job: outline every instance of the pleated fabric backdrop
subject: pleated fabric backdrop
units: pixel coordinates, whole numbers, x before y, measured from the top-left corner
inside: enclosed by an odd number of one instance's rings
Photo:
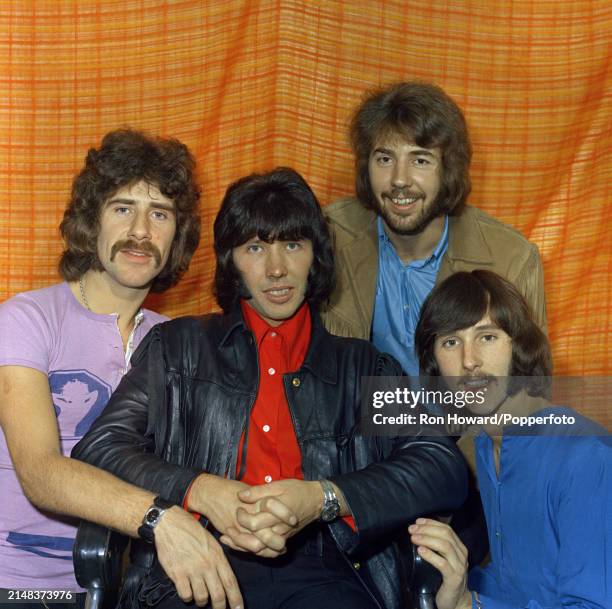
[[[183,0],[4,0],[0,5],[0,301],[22,291],[57,282],[56,261],[61,250],[58,229],[73,175],[80,167],[88,147],[97,144],[105,131],[127,125],[183,140],[196,153],[203,190],[203,242],[182,284],[148,303],[171,316],[206,312],[216,309],[210,287],[213,270],[210,227],[227,184],[243,175],[283,164],[295,167],[310,182],[323,204],[352,192],[352,159],[346,134],[350,114],[368,87],[413,78],[433,80],[445,88],[465,110],[474,144],[472,203],[514,226],[539,245],[544,261],[549,323],[557,375],[612,375],[610,317],[611,272],[610,219],[612,81],[611,52],[612,4],[607,0],[434,0],[427,3],[413,1]]]

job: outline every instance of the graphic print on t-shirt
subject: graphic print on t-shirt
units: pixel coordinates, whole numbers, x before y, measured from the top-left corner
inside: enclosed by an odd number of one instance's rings
[[[101,413],[109,399],[112,392],[111,387],[94,375],[84,370],[53,371],[49,375],[49,383],[61,438],[72,443],[84,435],[94,421]],[[72,547],[74,542],[72,538],[30,533],[23,531],[9,531],[6,541],[24,551],[41,556],[63,560],[72,560]]]
[[[79,438],[83,436],[96,418],[100,415],[109,399],[112,392],[111,387],[96,376],[85,370],[52,371],[49,375],[49,382],[61,437],[72,436]]]
[[[22,550],[39,556],[64,560],[72,560],[72,551],[75,539],[71,538],[42,535],[34,535],[20,532],[10,531],[6,540],[8,544],[13,544]]]

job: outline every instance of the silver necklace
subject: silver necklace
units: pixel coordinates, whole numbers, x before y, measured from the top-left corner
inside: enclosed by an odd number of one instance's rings
[[[84,304],[89,311],[91,311],[91,309],[86,296],[85,294],[83,276],[79,279],[79,282],[80,294]]]

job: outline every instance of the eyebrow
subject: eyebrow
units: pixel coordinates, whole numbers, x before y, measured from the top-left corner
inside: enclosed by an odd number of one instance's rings
[[[115,197],[107,201],[105,205],[118,204],[129,205],[134,206],[137,202],[136,200],[124,197]],[[155,209],[159,209],[175,213],[175,206],[171,204],[155,201],[150,201],[150,207]]]
[[[425,148],[419,148],[412,150],[408,153],[413,156],[425,156],[433,158],[438,158],[438,155],[431,151]],[[376,147],[372,153],[381,153],[390,155],[395,157],[395,153],[393,150],[383,147]]]
[[[473,327],[479,331],[483,331],[500,330],[500,327],[495,324],[478,324]],[[463,330],[466,330],[470,328],[459,328],[459,329],[437,334],[436,338],[442,339],[453,335]]]
[[[383,153],[391,155],[394,155],[394,152],[392,150],[382,147],[378,147],[373,150],[373,153]]]
[[[418,149],[410,151],[410,154],[414,156],[425,156],[433,158],[437,158],[440,156],[427,149],[421,148]]]

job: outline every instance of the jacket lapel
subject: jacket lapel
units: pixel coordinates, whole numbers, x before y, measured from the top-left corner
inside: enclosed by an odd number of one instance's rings
[[[341,257],[348,276],[348,285],[351,289],[356,311],[361,324],[367,326],[373,315],[374,302],[378,269],[378,238],[376,228],[376,216],[372,214],[372,219],[364,232],[345,245],[337,254]]]
[[[310,370],[323,381],[332,384],[336,384],[338,380],[338,364],[335,346],[331,340],[330,335],[324,327],[318,312],[311,304],[310,306],[312,325],[310,344],[302,367]]]
[[[466,206],[458,216],[449,216],[449,243],[447,251],[443,258],[436,280],[437,285],[455,272],[463,268],[457,268],[461,263],[465,263],[474,268],[487,267],[494,263],[493,256],[489,246],[485,240],[472,208]]]

